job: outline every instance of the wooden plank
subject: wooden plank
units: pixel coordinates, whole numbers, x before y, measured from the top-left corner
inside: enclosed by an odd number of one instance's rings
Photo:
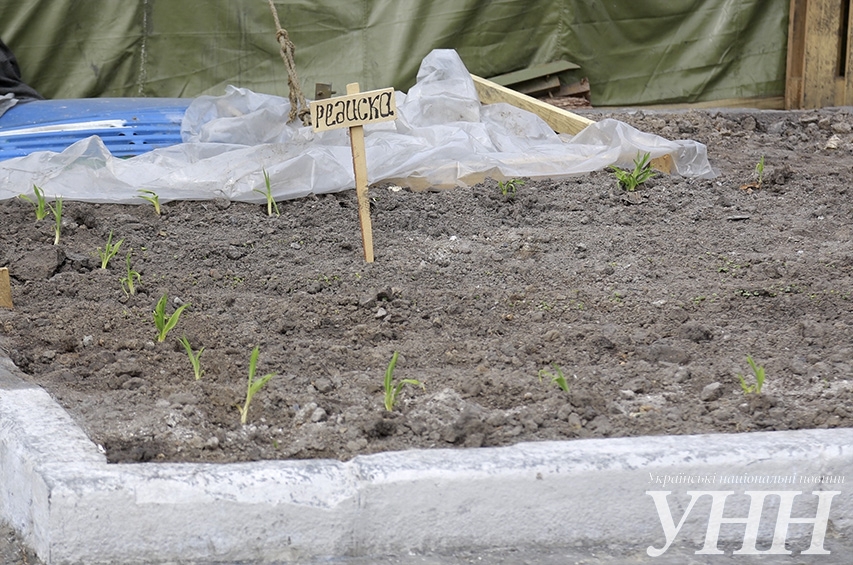
[[[671,154],[666,154],[660,157],[655,158],[650,161],[649,165],[652,169],[656,170],[665,174],[671,174],[674,164]]]
[[[10,309],[13,308],[9,273],[8,268],[4,267],[0,269],[0,308],[6,308]]]
[[[785,99],[782,95],[772,97],[741,98],[723,99],[691,103],[639,105],[629,107],[633,109],[668,110],[702,109],[725,108],[743,108],[766,109],[778,110],[785,109]],[[601,109],[614,110],[619,109],[619,107],[597,107]]]
[[[512,85],[547,76],[554,75],[570,70],[580,69],[580,65],[566,61],[557,61],[553,62],[537,65],[513,72],[491,77],[487,79],[499,85],[508,87]]]
[[[839,76],[835,78],[834,93],[835,96],[833,106],[841,106],[845,105],[845,100],[847,89],[847,79],[843,76]]]
[[[560,82],[559,78],[555,76],[540,78],[513,85],[513,89],[524,94],[533,96],[540,95],[544,95],[550,92],[558,90],[560,87]]]
[[[846,53],[842,54],[845,64],[843,68],[845,81],[843,86],[844,92],[841,103],[837,104],[848,106],[853,105],[853,0],[848,0],[846,12]]]
[[[332,89],[332,84],[328,83],[315,83],[315,100],[322,100],[331,98],[335,93]]]
[[[841,21],[841,0],[809,0],[806,7],[805,22],[805,42],[803,72],[803,108],[818,108],[835,105],[838,72],[839,68],[839,53]]]
[[[788,110],[803,108],[803,69],[805,53],[805,20],[807,0],[790,0],[789,9],[788,41],[787,48],[785,95],[784,107]]]
[[[356,125],[349,128],[352,152],[359,216],[365,261],[369,263],[374,262],[374,254],[368,192],[366,153],[364,138],[364,129],[362,125]],[[351,83],[346,86],[348,95],[356,95],[359,91],[359,83]]]
[[[588,79],[584,78],[579,81],[568,85],[562,85],[557,93],[554,94],[557,96],[567,96],[588,95],[590,92],[590,87]]]
[[[584,129],[594,121],[579,115],[575,114],[520,93],[475,75],[471,75],[481,102],[485,104],[504,102],[536,114],[546,122],[555,132],[575,135]]]
[[[575,135],[590,125],[595,123],[594,121],[494,83],[475,75],[471,75],[478,93],[481,103],[486,104],[504,102],[535,114],[545,121],[555,132]],[[652,159],[651,164],[652,168],[669,175],[672,170],[672,158],[666,155],[659,158]]]

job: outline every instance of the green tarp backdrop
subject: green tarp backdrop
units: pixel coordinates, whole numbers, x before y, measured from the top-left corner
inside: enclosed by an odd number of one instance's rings
[[[281,22],[296,46],[296,64],[305,94],[312,99],[315,82],[332,83],[334,91],[342,95],[348,82],[359,82],[363,90],[391,86],[408,91],[423,57],[434,48],[455,48],[472,73],[488,77],[555,60],[568,60],[583,67],[575,75],[590,78],[593,105],[638,105],[707,102],[716,100],[782,97],[784,91],[788,10],[789,0],[276,0]],[[0,0],[0,37],[17,54],[25,81],[49,98],[128,96],[190,97],[202,94],[221,94],[228,83],[266,93],[287,95],[287,75],[280,57],[268,0]]]

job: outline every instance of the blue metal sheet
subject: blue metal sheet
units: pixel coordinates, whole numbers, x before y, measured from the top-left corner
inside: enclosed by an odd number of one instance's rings
[[[128,157],[147,152],[156,148],[170,146],[181,142],[180,128],[183,117],[191,99],[169,98],[98,98],[91,99],[49,100],[28,102],[11,108],[0,119],[0,160],[26,155],[33,152],[46,150],[60,152],[75,142],[94,135],[99,136],[114,156]]]

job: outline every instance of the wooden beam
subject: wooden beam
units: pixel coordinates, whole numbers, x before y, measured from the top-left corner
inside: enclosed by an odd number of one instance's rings
[[[770,110],[768,109],[778,110],[785,109],[785,99],[782,95],[772,97],[741,98],[725,99],[720,99],[708,101],[690,103],[638,105],[629,107],[634,110],[638,109],[661,110],[669,111],[674,110],[699,109],[730,108],[744,108]],[[616,106],[612,107],[596,106],[599,110],[617,111],[626,107]]]
[[[4,267],[0,269],[0,308],[6,308],[10,309],[13,308],[9,273],[8,268]]]
[[[555,132],[575,135],[591,124],[595,123],[594,121],[502,86],[491,81],[471,74],[481,102],[485,104],[504,102],[536,114],[546,122]]]
[[[841,11],[839,0],[810,0],[807,4],[805,27],[804,88],[804,108],[819,108],[836,105],[836,80],[839,62],[840,22]]]
[[[548,76],[555,75],[570,70],[580,69],[580,65],[566,61],[555,61],[555,62],[538,65],[517,71],[492,77],[488,80],[502,86],[508,86]]]
[[[785,97],[785,110],[799,109],[803,107],[803,82],[805,43],[805,24],[807,0],[790,0],[786,70]]]
[[[590,87],[588,79],[584,78],[579,81],[568,85],[561,85],[559,91],[555,93],[558,96],[576,96],[581,95],[588,96],[590,92]]]
[[[499,85],[493,82],[475,75],[471,75],[478,93],[481,103],[486,104],[505,102],[524,110],[529,111],[537,115],[542,119],[557,133],[577,134],[595,121],[557,107]],[[669,154],[651,160],[651,167],[666,174],[671,174],[673,162]]]
[[[846,31],[846,53],[841,53],[842,61],[842,69],[844,76],[843,95],[840,102],[836,105],[843,106],[848,106],[853,105],[853,0],[849,0],[847,6],[846,11],[843,10],[842,16],[846,16],[846,22],[843,22],[843,26],[842,33]]]
[[[543,95],[558,90],[560,87],[560,82],[559,78],[555,76],[544,77],[527,81],[513,85],[513,89],[524,94],[532,96]]]

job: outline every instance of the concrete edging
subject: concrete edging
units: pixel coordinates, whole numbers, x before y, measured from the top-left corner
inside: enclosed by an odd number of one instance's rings
[[[853,430],[845,429],[694,436],[666,436],[529,443],[500,448],[392,452],[357,457],[348,462],[321,460],[218,464],[158,464],[111,465],[62,408],[44,390],[19,380],[8,360],[0,365],[0,513],[47,564],[236,562],[275,563],[353,557],[516,548],[628,547],[638,555],[666,547],[662,517],[648,491],[670,491],[673,525],[692,507],[689,491],[734,491],[726,501],[725,516],[747,517],[750,507],[749,490],[803,491],[793,515],[815,517],[814,491],[841,490],[832,501],[825,547],[841,559],[853,532],[853,499],[849,483],[818,484],[809,476],[840,477],[853,468]],[[698,502],[686,518],[671,548],[691,555],[702,549],[708,529],[709,504]],[[814,524],[792,524],[786,538],[794,556],[808,550]],[[720,551],[729,555],[743,544],[745,526],[723,526],[719,537]],[[778,505],[771,496],[756,535],[772,539]],[[783,475],[801,478],[799,484],[759,483]],[[723,476],[745,478],[740,484],[720,484]],[[766,552],[770,541],[757,545]]]

